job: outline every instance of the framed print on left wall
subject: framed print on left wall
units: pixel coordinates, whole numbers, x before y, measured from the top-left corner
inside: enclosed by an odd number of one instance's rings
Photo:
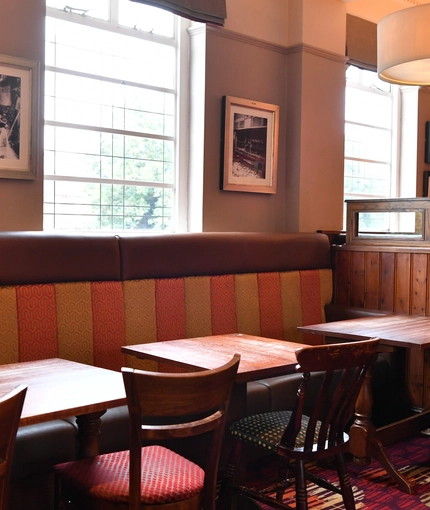
[[[35,179],[37,162],[39,118],[39,64],[29,60],[0,54],[0,178],[19,179]]]
[[[223,152],[222,165],[222,181],[221,186],[223,190],[273,194],[276,193],[278,149],[279,111],[279,106],[271,104],[228,96],[223,96],[223,133],[222,148]]]

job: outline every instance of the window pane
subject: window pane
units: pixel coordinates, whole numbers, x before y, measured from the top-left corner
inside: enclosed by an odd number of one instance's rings
[[[173,46],[161,44],[116,33],[58,19],[49,19],[47,34],[48,50],[46,54],[46,65],[116,79],[125,82],[134,82],[148,85],[173,89],[175,84],[175,50]],[[51,48],[49,43],[55,44],[55,49]]]
[[[356,122],[386,128],[391,128],[391,115],[392,101],[390,97],[377,94],[373,92],[363,90],[350,87],[346,89],[345,119]]]
[[[65,2],[65,0],[46,0],[46,6],[63,10],[67,12],[73,13],[107,21],[109,18],[109,0],[85,0],[85,3],[80,0],[72,0]]]
[[[90,126],[116,129],[169,136],[174,136],[174,94],[93,79],[48,71],[46,75],[46,107],[45,118],[52,121],[73,123]]]
[[[120,0],[119,23],[122,25],[143,31],[172,38],[174,34],[174,17],[172,13],[162,9],[156,9],[150,6],[144,5],[126,0]]]
[[[346,123],[345,128],[345,157],[352,157],[356,158],[390,162],[391,158],[391,133],[390,131]]]
[[[51,161],[51,166],[45,167],[45,173],[52,175],[66,175],[75,177],[108,178],[131,180],[146,182],[174,184],[173,170],[174,143],[169,141],[124,135],[104,133],[72,128],[55,127],[45,131],[46,143],[47,148],[45,154],[46,161]]]
[[[51,224],[51,228],[74,230],[103,230],[107,229],[160,230],[172,229],[172,207],[173,201],[172,190],[133,186],[74,182],[48,181],[49,185],[45,189],[45,201],[48,206],[45,210],[47,224]]]
[[[345,163],[344,192],[346,196],[351,197],[365,196],[386,197],[390,195],[390,165],[386,164],[379,164],[345,159]]]
[[[354,66],[348,66],[346,73],[345,112],[344,199],[371,198],[384,198],[392,196],[396,188],[395,182],[393,182],[392,159],[394,139],[393,135],[394,107],[394,98],[397,90],[395,86],[380,80],[375,72],[360,69]],[[369,222],[369,228],[376,228],[376,217],[372,225],[372,215],[365,220]],[[346,205],[344,211],[344,229],[346,225]]]

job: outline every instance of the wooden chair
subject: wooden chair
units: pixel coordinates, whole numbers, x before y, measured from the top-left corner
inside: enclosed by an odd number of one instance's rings
[[[291,483],[290,478],[295,478],[296,500],[296,509],[307,510],[307,479],[329,490],[342,494],[344,505],[347,510],[355,510],[355,502],[343,453],[349,450],[349,437],[345,431],[350,423],[354,414],[355,406],[366,372],[377,356],[376,351],[379,339],[373,339],[364,341],[299,348],[296,352],[298,363],[297,371],[303,373],[302,380],[298,390],[294,409],[251,416],[233,423],[230,429],[233,436],[237,439],[228,473],[227,488],[223,490],[223,501],[229,501],[230,497],[244,496],[277,508],[292,508],[282,503],[284,491]],[[267,484],[267,489],[256,491],[242,485],[235,485],[235,466],[239,465],[241,446],[246,442],[273,451],[280,457],[278,480]],[[316,476],[305,470],[305,462],[334,460],[338,473],[340,488]],[[310,384],[313,377],[317,378],[317,384]]]
[[[16,440],[16,436],[27,389],[26,385],[20,385],[0,398],[0,510],[6,510],[8,502],[10,478],[12,466],[13,456]]]
[[[56,481],[56,507],[60,508],[60,499],[83,509],[128,509],[132,510],[152,508],[178,510],[215,510],[217,471],[228,403],[241,356],[235,354],[230,362],[217,369],[184,374],[151,372],[122,368],[130,416],[130,450],[102,455],[93,458],[69,462],[55,466]],[[191,437],[194,443],[199,436],[202,440],[199,453],[203,453],[200,465],[165,447],[165,442],[174,440],[177,446]]]

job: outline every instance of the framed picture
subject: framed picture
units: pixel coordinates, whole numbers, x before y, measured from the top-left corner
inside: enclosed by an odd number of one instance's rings
[[[256,101],[227,96],[223,96],[223,159],[221,186],[222,190],[261,193],[276,193],[279,119],[279,106]]]
[[[0,55],[0,178],[21,179],[35,179],[37,172],[37,159],[36,154],[38,149],[37,136],[39,125],[39,64],[35,62],[24,59]]]

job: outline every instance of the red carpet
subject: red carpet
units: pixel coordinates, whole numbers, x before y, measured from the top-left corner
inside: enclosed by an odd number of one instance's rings
[[[387,448],[387,453],[394,464],[413,486],[415,493],[411,495],[406,494],[400,490],[396,484],[376,461],[367,466],[359,466],[349,463],[348,467],[353,487],[357,510],[379,510],[404,509],[419,510],[430,509],[430,437],[424,436],[417,436],[405,442],[399,443]],[[308,484],[308,497],[309,509],[344,510],[344,506],[340,495],[328,491],[312,484]],[[248,478],[255,481],[247,484],[257,487],[261,479],[272,473],[276,475],[276,463],[265,460],[257,465],[251,467]],[[316,474],[324,475],[329,481],[337,483],[337,475],[334,470],[312,467]],[[294,490],[290,490],[285,493],[284,502],[295,508]]]

